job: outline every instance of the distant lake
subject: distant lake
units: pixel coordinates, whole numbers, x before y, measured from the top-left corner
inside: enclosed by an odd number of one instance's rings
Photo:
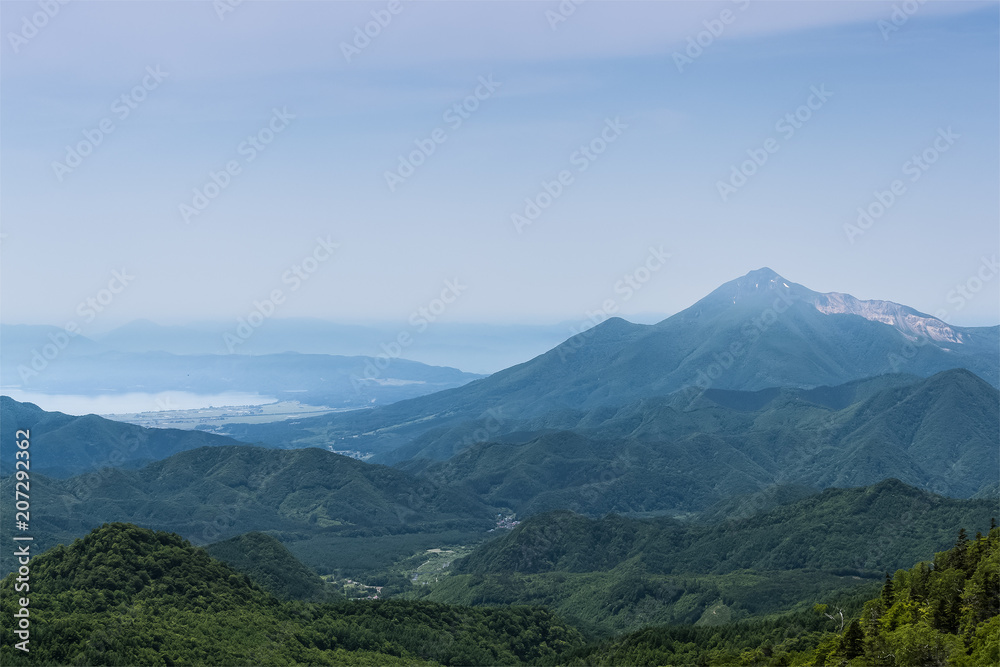
[[[276,398],[253,393],[229,392],[218,394],[201,394],[179,391],[170,391],[155,393],[137,393],[84,395],[48,394],[24,391],[13,388],[2,388],[0,392],[18,401],[34,403],[44,410],[62,412],[70,415],[131,413],[170,410],[184,410],[226,406],[259,405],[277,402]]]

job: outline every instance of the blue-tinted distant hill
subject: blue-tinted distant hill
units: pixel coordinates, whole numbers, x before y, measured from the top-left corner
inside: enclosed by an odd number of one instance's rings
[[[895,375],[823,390],[786,389],[760,392],[710,391],[691,404],[683,393],[660,399],[644,399],[619,408],[555,413],[522,423],[520,428],[453,453],[448,439],[426,438],[415,443],[411,458],[397,465],[441,484],[466,487],[490,503],[525,514],[568,508],[597,517],[609,511],[637,515],[695,513],[732,496],[757,493],[776,485],[821,489],[874,484],[895,477],[914,487],[964,499],[995,487],[1000,469],[1000,392],[967,370],[954,370],[908,382]]]
[[[235,353],[256,356],[289,352],[351,356],[375,356],[384,352],[382,344],[391,344],[403,332],[411,334],[411,343],[399,352],[402,358],[437,366],[450,366],[476,373],[490,373],[530,359],[562,342],[573,329],[569,323],[546,325],[507,325],[460,323],[438,321],[424,330],[407,321],[375,323],[362,325],[341,323],[312,318],[275,318],[254,332],[253,336],[234,346]],[[182,355],[230,354],[223,336],[234,331],[235,323],[206,321],[177,325],[161,325],[148,320],[135,320],[85,342],[82,336],[75,337],[70,353],[120,352],[125,353],[165,352]],[[31,350],[48,341],[46,334],[59,331],[56,327],[0,326],[0,336],[4,342],[0,354],[5,363],[20,363],[31,357]]]
[[[14,470],[16,447],[15,430],[30,429],[30,469],[32,473],[41,473],[55,477],[66,477],[106,467],[137,468],[152,461],[165,458],[182,451],[208,446],[243,444],[226,437],[203,432],[173,429],[149,429],[134,425],[105,419],[96,415],[77,416],[45,411],[31,403],[22,403],[5,396],[0,397],[0,474],[9,474]]]
[[[178,355],[162,352],[102,352],[86,355],[59,356],[39,373],[21,377],[22,363],[5,363],[0,374],[4,385],[38,393],[91,395],[179,391],[209,395],[229,392],[254,393],[279,399],[340,408],[358,408],[389,403],[463,385],[481,376],[446,367],[432,366],[404,359],[394,359],[387,364],[373,357],[286,353],[255,356],[240,354],[196,355]]]
[[[284,446],[314,444],[327,438],[349,438],[357,449],[377,452],[383,461],[398,461],[410,456],[392,452],[426,437],[450,439],[456,451],[474,442],[490,439],[503,430],[496,422],[537,418],[553,413],[622,406],[641,399],[666,396],[684,389],[692,402],[705,390],[757,391],[773,387],[808,388],[837,385],[890,373],[926,377],[950,369],[967,369],[996,388],[1000,371],[1000,327],[976,328],[956,327],[902,305],[884,301],[862,301],[845,294],[816,292],[786,280],[769,269],[761,269],[725,284],[687,309],[655,325],[637,325],[614,317],[529,361],[457,388],[360,413],[331,415],[301,420],[297,425],[269,424],[230,428],[229,433],[240,439]]]

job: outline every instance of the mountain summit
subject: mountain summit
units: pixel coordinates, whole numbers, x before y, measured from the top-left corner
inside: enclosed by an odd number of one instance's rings
[[[904,305],[885,300],[861,300],[849,294],[836,292],[820,293],[786,279],[768,267],[762,267],[724,284],[678,315],[686,314],[689,319],[700,317],[705,312],[717,314],[725,308],[744,307],[765,309],[770,307],[777,311],[783,311],[794,302],[801,302],[826,315],[854,315],[893,327],[911,341],[926,339],[939,343],[965,344],[971,337],[960,328],[951,326],[939,319]]]
[[[958,328],[902,305],[886,301],[864,301],[845,294],[815,292],[764,267],[726,283],[686,309],[654,325],[635,324],[613,317],[527,362],[453,389],[365,411],[303,420],[291,430],[288,425],[231,428],[230,433],[239,439],[297,446],[322,443],[316,438],[351,438],[353,446],[383,454],[431,437],[452,442],[474,442],[495,436],[499,420],[531,420],[558,412],[586,411],[596,408],[617,408],[631,402],[687,390],[693,399],[707,389],[756,391],[774,387],[807,388],[838,385],[875,376],[894,374],[927,377],[948,369],[965,368],[997,387],[1000,368],[1000,328]],[[453,453],[450,444],[435,456],[447,458]],[[401,449],[393,457],[406,455]]]
[[[815,293],[795,283],[791,283],[768,267],[764,267],[750,272],[745,275],[725,283],[707,296],[702,301],[716,300],[724,298],[733,297],[738,301],[741,296],[745,297],[763,294],[777,294],[781,293],[796,294],[803,292],[811,294]]]

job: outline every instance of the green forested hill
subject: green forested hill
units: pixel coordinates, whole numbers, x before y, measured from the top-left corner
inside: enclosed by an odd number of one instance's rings
[[[279,541],[270,535],[255,531],[208,545],[204,548],[212,557],[224,562],[236,570],[249,576],[253,581],[278,598],[320,601],[324,596],[324,584],[318,574],[304,565]]]
[[[452,575],[414,593],[423,598],[455,604],[546,604],[588,633],[599,634],[634,630],[653,623],[712,625],[792,609],[842,590],[870,585],[884,574],[948,545],[954,538],[954,525],[986,530],[996,512],[995,502],[947,499],[889,480],[871,487],[829,490],[748,518],[703,525],[664,519],[639,520],[612,515],[597,520],[564,511],[530,517],[509,534],[488,542],[452,565]]]
[[[832,489],[745,519],[702,525],[668,519],[632,519],[615,515],[592,519],[566,511],[543,514],[525,520],[509,534],[488,543],[454,564],[455,571],[470,574],[488,574],[506,572],[535,573],[554,571],[579,572],[607,570],[635,557],[652,573],[725,573],[737,570],[778,570],[810,567],[821,569],[853,569],[884,573],[946,546],[953,538],[954,526],[967,526],[973,530],[986,530],[997,511],[996,503],[983,500],[960,500],[942,497],[904,485],[897,480],[887,480],[871,487]]]
[[[493,523],[494,512],[467,490],[440,488],[433,483],[390,468],[366,463],[315,448],[300,450],[275,450],[245,446],[221,446],[183,452],[135,471],[109,468],[64,480],[35,475],[31,478],[33,527],[41,549],[74,539],[105,522],[128,521],[152,528],[176,532],[200,545],[252,531],[271,531],[289,545],[301,544],[313,559],[291,550],[314,568],[323,562],[321,552],[330,539],[395,535],[482,532]],[[14,481],[11,476],[0,481],[0,505],[10,514]],[[0,527],[0,537],[11,534],[12,522]],[[10,566],[6,554],[2,564]]]
[[[963,529],[952,549],[935,555],[934,559],[887,577],[879,595],[860,605],[856,599],[844,598],[803,611],[778,617],[718,627],[652,627],[581,650],[565,662],[569,665],[745,665],[870,667],[874,665],[892,667],[925,667],[932,666],[981,667],[1000,663],[1000,528],[970,540]]]
[[[0,396],[0,472],[7,475],[14,469],[15,430],[27,429],[31,430],[32,470],[56,477],[66,477],[109,466],[136,468],[151,461],[165,458],[182,451],[208,446],[234,445],[238,443],[230,438],[198,431],[171,429],[151,429],[105,419],[95,415],[76,416],[46,411],[31,403],[22,403],[5,396]]]
[[[468,609],[429,603],[397,601],[346,602],[322,605],[282,602],[257,587],[247,578],[176,535],[143,529],[127,524],[108,524],[68,546],[59,546],[31,560],[30,592],[16,593],[14,574],[0,582],[0,616],[2,620],[0,659],[1,664],[175,665],[180,664],[247,665],[284,664],[364,665],[401,665],[424,664],[467,665],[521,664],[555,656],[558,652],[582,646],[580,635],[543,609]],[[30,653],[15,649],[14,621],[20,596],[29,596]]]

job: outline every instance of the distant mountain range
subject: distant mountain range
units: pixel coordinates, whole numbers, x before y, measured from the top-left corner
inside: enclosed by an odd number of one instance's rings
[[[97,352],[56,357],[35,373],[29,355],[17,362],[5,361],[0,374],[3,385],[41,394],[99,395],[177,391],[208,395],[236,392],[337,408],[360,408],[392,402],[462,385],[481,376],[445,367],[432,366],[399,358],[351,357],[333,355],[286,353],[255,356],[236,354],[206,355],[178,355],[161,352],[126,353],[118,352]],[[149,411],[155,411],[159,407],[150,400]]]
[[[2,398],[0,510],[12,514],[14,429],[31,428],[32,529],[37,550],[75,539],[106,522],[125,521],[182,535],[253,575],[279,596],[322,599],[329,593],[309,570],[339,577],[376,576],[403,591],[461,605],[546,604],[597,634],[662,623],[718,624],[752,615],[779,613],[833,595],[947,545],[957,527],[982,530],[996,509],[1000,463],[1000,328],[959,328],[895,303],[813,292],[764,268],[734,280],[659,325],[636,325],[614,317],[524,363],[484,377],[398,360],[359,391],[352,379],[372,359],[300,354],[212,356],[143,351],[106,352],[83,341],[43,375],[67,388],[89,371],[114,387],[132,387],[141,373],[151,373],[141,392],[180,385],[203,391],[305,389],[310,397],[336,407],[346,392],[374,407],[267,424],[227,424],[226,436],[190,431],[148,429],[100,418],[56,413]],[[481,543],[471,555],[425,588],[411,584],[399,563]],[[94,537],[100,543],[131,535],[157,553],[166,540],[118,526]],[[375,452],[369,463],[341,456],[327,450]],[[497,519],[512,514],[523,522],[506,536]],[[12,522],[0,526],[0,539],[12,538]],[[227,583],[242,581],[223,567]]]
[[[996,380],[999,328],[959,328],[896,304],[814,292],[763,269],[726,284],[686,310],[652,327],[612,319],[528,362],[461,386],[375,408],[266,424],[227,425],[231,439],[118,425],[94,416],[75,418],[4,399],[4,452],[14,445],[10,429],[35,424],[36,470],[63,478],[105,465],[135,467],[197,447],[247,442],[279,448],[314,447],[376,452],[375,461],[399,465],[402,470],[496,508],[531,514],[556,508],[588,513],[685,514],[700,512],[735,495],[757,493],[776,485],[812,488],[867,485],[892,476],[920,488],[957,497],[996,494],[1000,421]],[[246,388],[247,377],[273,377],[319,392],[342,386],[361,359],[310,355],[199,357],[151,353],[162,372],[179,381],[190,373],[197,383],[216,382],[213,388]],[[397,360],[394,370],[461,384],[468,376],[456,371]],[[111,384],[128,364],[124,358],[101,371]]]
[[[235,322],[197,322],[184,325],[161,325],[148,320],[135,320],[101,335],[73,337],[68,345],[60,345],[59,359],[97,354],[118,353],[140,358],[147,353],[158,352],[176,355],[274,355],[293,351],[302,354],[376,357],[392,348],[402,332],[408,334],[410,343],[395,353],[399,358],[436,366],[454,367],[480,374],[493,372],[530,359],[564,340],[572,332],[571,324],[531,325],[472,324],[436,322],[431,326],[413,325],[406,321],[363,325],[338,323],[312,318],[272,318],[245,340],[229,349],[222,336],[232,334],[237,326]],[[34,353],[64,333],[58,326],[0,325],[0,338],[4,342],[0,354],[4,367],[31,363]]]
[[[395,452],[401,470],[482,499],[490,506],[528,514],[555,509],[570,509],[594,515],[606,512],[684,514],[701,511],[732,496],[759,492],[774,485],[796,485],[809,488],[867,485],[892,476],[918,487],[957,497],[995,494],[1000,420],[998,391],[968,371],[952,370],[924,379],[893,374],[833,387],[806,389],[772,389],[750,392],[710,389],[692,401],[686,393],[639,400],[620,407],[554,411],[533,419],[496,421],[486,433],[476,433],[475,423],[425,434]],[[234,446],[243,444],[231,438],[195,431],[144,428],[91,415],[79,417],[50,412],[3,396],[3,471],[9,474],[14,463],[14,428],[32,428],[33,471],[64,478],[108,466],[134,468],[203,446]],[[383,469],[358,463],[359,469]]]
[[[830,387],[887,374],[926,377],[945,370],[968,369],[996,388],[1000,379],[1000,327],[958,328],[907,307],[883,301],[863,301],[838,293],[821,294],[786,280],[769,269],[761,269],[725,284],[689,308],[655,325],[637,325],[614,317],[574,337],[534,359],[463,386],[359,413],[336,414],[299,420],[297,424],[232,425],[226,432],[241,440],[265,442],[274,446],[307,446],[348,439],[354,449],[375,452],[379,461],[394,462],[417,456],[418,442],[432,438],[447,445],[443,453],[423,455],[442,459],[474,443],[489,440],[523,422],[559,414],[625,406],[632,402],[684,392],[685,409],[707,390],[757,391],[779,387],[806,388]]]

